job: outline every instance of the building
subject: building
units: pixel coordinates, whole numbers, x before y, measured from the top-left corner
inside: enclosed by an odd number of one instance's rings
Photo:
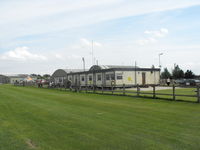
[[[37,78],[35,77],[29,76],[31,75],[24,74],[21,74],[17,75],[9,76],[10,80],[10,84],[12,84],[24,82],[35,82]]]
[[[111,65],[101,66],[94,65],[87,71],[71,71],[60,69],[55,71],[52,76],[51,80],[56,84],[63,85],[65,85],[65,83],[70,82],[71,87],[72,86],[79,86],[86,87],[84,86],[109,87],[113,86],[118,87],[123,87],[124,84],[127,87],[132,87],[138,85],[144,86],[149,85],[158,85],[160,80],[160,69],[156,68],[142,68],[130,66],[115,66]]]
[[[62,85],[66,84],[68,77],[71,73],[80,72],[84,70],[78,69],[59,69],[55,71],[52,75],[50,81],[55,83],[57,85]]]
[[[9,77],[2,75],[0,75],[0,84],[5,84],[9,83],[10,80]]]

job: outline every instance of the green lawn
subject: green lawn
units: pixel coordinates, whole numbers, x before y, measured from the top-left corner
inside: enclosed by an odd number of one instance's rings
[[[42,150],[135,150],[157,150],[182,150],[187,149],[196,150],[200,150],[200,104],[194,103],[161,100],[157,99],[151,99],[105,95],[78,93],[69,92],[50,89],[42,89],[27,87],[16,87],[9,85],[0,85],[0,150],[27,150],[31,149]]]

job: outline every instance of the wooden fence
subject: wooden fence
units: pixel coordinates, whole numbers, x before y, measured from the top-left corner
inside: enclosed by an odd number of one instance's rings
[[[181,97],[194,98],[196,99],[195,102],[200,103],[200,87],[198,86],[194,87],[178,86],[174,86],[176,85],[171,86],[171,93],[162,93],[161,94],[162,90],[158,90],[157,92],[157,89],[159,89],[159,86],[150,86],[152,87],[152,91],[141,91],[141,87],[139,86],[136,87],[136,90],[128,90],[124,84],[123,87],[120,89],[116,89],[114,86],[108,89],[108,88],[103,87],[103,86],[99,88],[95,87],[82,87],[78,86],[74,87],[71,87],[70,90],[76,92],[82,92],[91,93],[104,94],[121,95],[125,96],[127,95],[136,94],[132,96],[143,97],[146,95],[153,98],[160,98],[157,96],[166,96],[171,97],[166,99],[174,100],[173,101],[177,100],[177,97]],[[177,88],[188,88],[193,89],[194,94],[181,94],[177,93]],[[170,90],[170,89],[166,89],[166,90]],[[179,100],[181,100],[180,98]]]
[[[162,99],[178,100],[177,99],[177,97],[194,98],[194,102],[200,103],[200,87],[198,86],[194,87],[180,86],[174,86],[176,85],[171,86],[168,90],[172,89],[170,93],[162,93],[162,90],[156,90],[159,89],[159,86],[156,86],[152,85],[152,91],[141,91],[141,88],[138,84],[135,88],[135,90],[131,90],[125,87],[127,86],[123,85],[122,86],[121,88],[117,88],[113,86],[109,88],[105,88],[104,86],[100,87],[90,86],[80,87],[82,86],[74,86],[69,88],[63,87],[50,87],[48,85],[44,86],[41,87],[45,88],[50,88],[62,90],[67,90],[77,92],[95,93],[98,94],[107,94],[127,96],[131,96],[142,97],[147,96],[155,99],[157,98],[161,98],[157,96],[166,96],[170,98],[162,98]],[[177,93],[177,88],[192,88],[194,94],[181,94]],[[38,85],[34,84],[32,85],[22,85],[25,86],[32,86],[36,87]],[[187,100],[188,99],[184,100],[187,101]],[[180,98],[179,100],[181,100]]]

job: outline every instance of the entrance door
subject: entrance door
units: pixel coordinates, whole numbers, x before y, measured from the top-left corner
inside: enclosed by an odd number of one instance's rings
[[[142,75],[142,85],[145,85],[146,83],[146,73],[143,72]]]

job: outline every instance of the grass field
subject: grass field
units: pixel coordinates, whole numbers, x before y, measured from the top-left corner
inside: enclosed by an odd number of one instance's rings
[[[200,150],[200,104],[194,103],[161,100],[157,99],[149,99],[141,98],[103,95],[79,93],[68,92],[50,89],[42,89],[27,87],[16,87],[9,85],[0,85],[0,150],[27,150],[31,149],[40,150],[135,150],[156,150],[154,149],[163,150],[190,150]]]

